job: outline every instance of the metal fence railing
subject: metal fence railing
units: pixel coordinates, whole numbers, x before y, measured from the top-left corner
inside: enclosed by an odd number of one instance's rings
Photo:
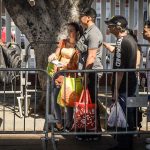
[[[48,123],[49,101],[49,95],[50,79],[46,71],[38,69],[12,68],[0,68],[0,73],[3,73],[7,75],[7,71],[8,72],[13,74],[13,79],[11,83],[7,84],[5,81],[6,76],[4,76],[3,82],[0,82],[0,89],[4,92],[0,92],[0,133],[3,134],[40,134],[45,136],[42,138],[43,144],[43,149],[47,149],[46,142],[48,139]],[[24,84],[22,88],[24,89],[21,94],[22,96],[21,98],[20,93],[16,91],[20,91],[20,78],[18,78],[18,74],[25,74],[29,72],[34,70],[34,74],[33,73],[32,77],[26,78],[24,78]],[[40,88],[37,76],[40,72],[41,73],[46,76],[46,87],[44,90]],[[39,105],[40,98],[42,97],[42,94],[45,94],[45,110],[43,115],[40,115],[40,113],[38,109]],[[33,90],[31,91],[30,96],[26,97],[26,90],[29,90],[31,88]],[[28,82],[31,82],[31,84],[27,86]],[[11,86],[13,86],[13,89],[11,89]],[[20,116],[20,112],[22,113]],[[25,115],[28,114],[28,116]]]
[[[51,107],[50,114],[48,119],[51,125],[51,138],[53,145],[53,149],[57,149],[56,141],[57,139],[57,135],[72,135],[76,136],[81,135],[87,137],[91,137],[97,135],[105,135],[128,134],[146,134],[150,133],[150,127],[149,123],[150,119],[148,109],[149,111],[149,101],[148,99],[149,91],[144,91],[140,83],[142,82],[136,82],[134,86],[130,78],[133,73],[139,81],[144,73],[146,76],[150,69],[112,69],[110,70],[76,70],[60,71],[53,77],[51,87]],[[112,95],[111,86],[112,76],[114,73],[117,81],[118,75],[120,72],[124,73],[125,79],[126,77],[125,83],[124,92],[118,92],[120,93],[117,98],[112,100]],[[56,84],[56,81],[61,75],[63,79],[61,85]],[[92,75],[95,79],[91,80],[90,76],[88,80],[86,73],[89,77],[92,73]],[[89,90],[91,98],[91,102],[89,99],[87,89]],[[134,123],[130,124],[131,118],[132,118]],[[92,84],[92,89],[90,89],[89,84]],[[115,82],[113,86],[118,86]],[[120,113],[124,116],[120,118]],[[95,93],[91,93],[92,90]],[[111,119],[111,115],[113,116]],[[111,113],[114,112],[114,114]]]
[[[120,130],[117,124],[111,127],[108,126],[108,119],[111,113],[110,108],[113,104],[117,104],[118,100],[112,101],[111,83],[112,77],[112,73],[116,73],[116,79],[117,77],[117,72],[124,72],[127,78],[126,82],[128,83],[128,75],[130,75],[130,72],[134,72],[140,78],[141,74],[147,74],[150,70],[150,69],[141,69],[137,70],[133,69],[115,70],[81,70],[83,71],[75,70],[61,71],[54,75],[54,76],[51,80],[45,71],[38,69],[9,69],[11,68],[4,69],[0,68],[0,73],[9,71],[16,75],[21,72],[25,73],[26,72],[34,71],[35,72],[34,76],[31,81],[31,85],[27,88],[29,89],[32,85],[32,90],[34,89],[29,98],[25,98],[25,93],[22,95],[24,96],[21,100],[20,98],[23,117],[21,118],[18,111],[19,107],[18,98],[21,94],[16,92],[20,84],[18,80],[15,75],[12,83],[14,88],[13,87],[12,93],[7,94],[6,90],[11,86],[4,82],[0,84],[0,88],[4,90],[0,94],[0,121],[0,133],[3,134],[44,134],[44,138],[42,138],[43,144],[43,149],[47,150],[47,144],[50,137],[53,145],[53,149],[57,149],[56,141],[58,137],[57,135],[72,135],[76,136],[80,135],[85,136],[106,135],[111,134],[111,135],[120,134],[146,134],[150,133],[149,127],[149,123],[150,119],[148,109],[149,111],[149,103],[148,99],[149,91],[144,91],[140,84],[135,85],[136,89],[135,95],[127,96],[130,91],[126,90],[126,100],[124,114],[126,114],[124,119],[127,120],[132,116],[128,114],[129,109],[134,107],[134,118],[135,122],[133,130],[129,130],[128,126],[128,122],[125,123],[124,130]],[[41,94],[46,92],[45,116],[39,117],[38,107],[39,101]],[[46,89],[42,90],[39,88],[37,75],[39,72],[45,74],[47,78],[46,85]],[[92,86],[95,92],[91,96],[91,103],[88,96],[88,92],[82,95],[83,96],[82,101],[79,102],[83,88],[85,92],[88,86],[88,84],[92,82]],[[63,76],[62,77],[62,83],[60,87],[61,95],[58,96],[56,94],[55,88],[56,90],[55,82],[59,75]],[[56,116],[56,105],[61,106],[59,119]],[[59,123],[61,117],[62,124],[63,128],[59,131],[55,124]],[[88,80],[86,74],[92,74],[95,80]],[[25,114],[25,111],[29,111],[32,107],[32,113],[29,113],[28,118]],[[49,131],[49,123],[51,128],[51,136],[48,135]],[[26,91],[26,77],[25,80],[25,85],[24,87]],[[128,89],[129,84],[127,84],[125,89]],[[144,113],[140,116],[141,111]],[[72,88],[73,92],[68,88]],[[89,121],[93,122],[89,125]],[[82,115],[82,120],[79,119]],[[70,100],[72,103],[68,104]],[[28,83],[30,80],[28,77]],[[56,95],[58,100],[56,101]],[[116,109],[116,113],[119,111]]]

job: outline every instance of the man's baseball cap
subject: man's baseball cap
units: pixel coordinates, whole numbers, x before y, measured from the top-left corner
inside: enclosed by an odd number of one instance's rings
[[[91,8],[88,8],[84,9],[81,13],[80,11],[80,16],[90,16],[92,18],[96,18],[97,14],[96,16],[96,12],[95,9]]]
[[[121,26],[122,28],[126,28],[128,24],[128,23],[125,17],[118,15],[115,16],[110,19],[108,19],[104,22],[108,25],[112,25]]]

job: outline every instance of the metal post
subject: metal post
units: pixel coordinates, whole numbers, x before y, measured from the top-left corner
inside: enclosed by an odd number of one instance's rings
[[[134,2],[135,1],[131,0],[129,2],[129,18],[128,16],[129,20],[128,19],[129,28],[131,28],[131,30],[134,26],[134,18],[133,20],[134,16]]]
[[[101,24],[100,28],[102,33],[104,37],[104,41],[106,37],[105,38],[106,32],[106,26],[104,21],[106,20],[106,0],[102,0],[101,3],[101,17],[100,26]]]
[[[111,17],[115,15],[115,0],[111,0],[110,2],[111,12]],[[115,41],[114,35],[113,37],[111,34],[111,43],[114,43]]]
[[[91,6],[94,10],[95,9],[97,14],[98,14],[96,7],[97,3],[96,4],[97,0],[94,0]],[[100,25],[98,21],[97,20],[99,19],[98,15],[96,18],[96,23],[97,27],[100,27]]]
[[[93,8],[96,10],[96,1],[98,0],[94,0],[91,6]]]
[[[0,17],[2,16],[2,0],[0,0]],[[1,39],[1,35],[2,23],[2,18],[0,18],[0,33],[0,37]]]
[[[106,39],[106,26],[104,21],[106,20],[106,0],[102,0],[101,3],[101,16],[100,25],[101,33],[102,31],[104,42]],[[106,58],[105,60],[106,56],[106,49],[103,49],[103,53],[102,62],[104,69],[106,68]]]
[[[21,33],[18,27],[16,25],[15,27],[15,42],[19,44],[20,48],[21,46]]]
[[[111,17],[115,15],[115,0],[111,0],[110,2],[111,12]],[[112,68],[113,64],[113,55],[114,54],[110,53],[110,65]],[[111,43],[115,43],[115,39],[114,36],[111,35]]]
[[[138,31],[144,31],[143,30],[143,17],[144,19],[143,10],[143,1],[142,0],[138,0]],[[142,43],[143,39],[143,35],[139,32],[138,35],[138,39],[139,43]]]
[[[25,50],[29,44],[29,42],[27,38],[25,36]]]
[[[11,42],[11,19],[6,9],[5,8],[6,21],[6,42]]]
[[[147,10],[147,17],[150,21],[150,0],[147,0],[147,7],[148,5]]]
[[[125,16],[125,8],[126,0],[120,0],[120,15]]]

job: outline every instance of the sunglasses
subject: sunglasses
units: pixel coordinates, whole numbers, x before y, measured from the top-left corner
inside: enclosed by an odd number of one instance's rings
[[[111,24],[110,25],[109,23],[108,28],[115,27],[117,25]]]

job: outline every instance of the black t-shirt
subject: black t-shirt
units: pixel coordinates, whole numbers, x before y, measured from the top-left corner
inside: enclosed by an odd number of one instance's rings
[[[127,35],[127,36],[119,38],[116,42],[116,46],[114,55],[113,68],[116,69],[134,69],[136,68],[137,50],[137,44],[136,42],[131,35]],[[123,93],[127,91],[127,86],[128,88],[128,96],[129,96],[135,92],[136,84],[136,76],[135,72],[128,72],[128,75],[127,72],[124,72],[123,78],[121,84],[120,83],[119,93]],[[113,75],[112,91],[113,91],[115,83],[115,72]],[[128,84],[126,84],[127,78],[128,76]]]

